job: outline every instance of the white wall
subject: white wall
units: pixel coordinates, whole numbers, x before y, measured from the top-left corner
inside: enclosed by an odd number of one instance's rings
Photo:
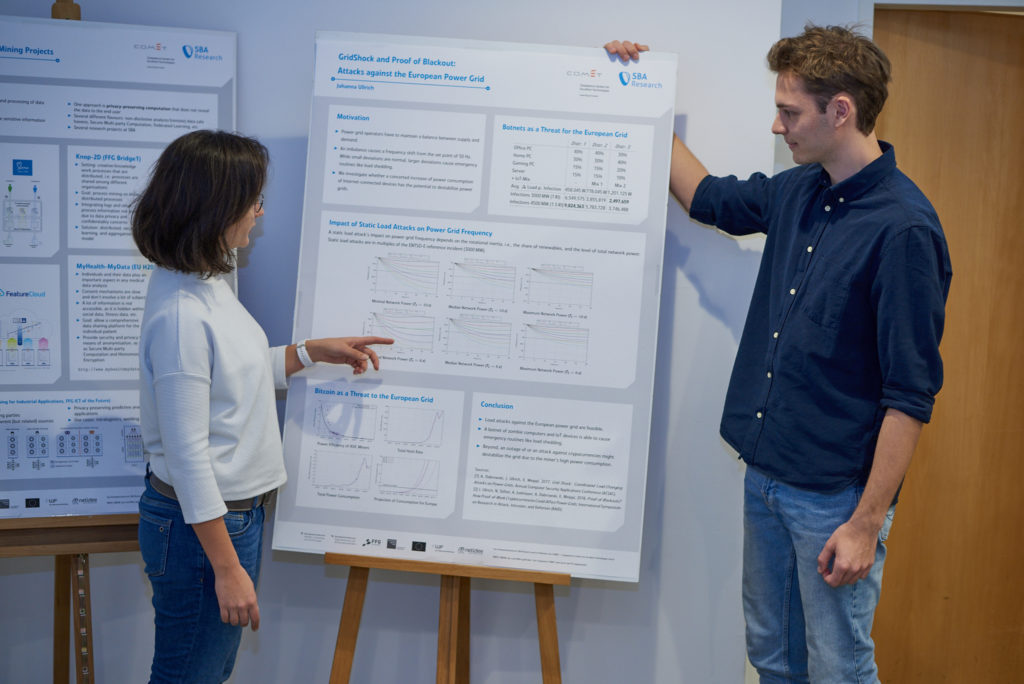
[[[852,25],[867,35],[872,36],[875,6],[929,9],[948,9],[952,10],[965,8],[1008,9],[1024,9],[1024,0],[903,0],[889,3],[872,0],[782,0],[781,23],[781,36],[797,35],[808,22],[820,25]],[[775,142],[775,162],[774,169],[776,173],[792,166],[792,157],[783,139],[779,137]]]
[[[239,44],[238,129],[261,138],[271,150],[273,167],[262,228],[240,271],[240,296],[268,332],[272,344],[288,341],[292,319],[315,29],[324,29],[597,46],[614,37],[638,39],[680,55],[677,129],[713,172],[743,174],[772,168],[773,78],[764,67],[764,53],[780,32],[781,0],[654,0],[629,4],[607,0],[522,0],[498,5],[481,0],[440,0],[431,3],[391,0],[355,4],[315,0],[288,3],[193,0],[79,0],[86,20],[237,31]],[[739,585],[741,466],[716,435],[724,392],[759,258],[758,240],[736,241],[694,226],[673,203],[669,215],[641,576],[637,586],[583,580],[555,590],[563,671],[566,683],[675,682],[706,684],[742,682],[744,669]],[[259,589],[264,627],[245,636],[233,682],[327,682],[347,572],[306,555],[267,552]],[[437,579],[373,571],[352,678],[354,682],[431,682],[435,678]],[[96,681],[115,683],[145,680],[152,644],[150,593],[137,554],[102,554],[91,556]],[[0,559],[0,682],[45,682],[50,677],[52,558]],[[534,610],[529,587],[477,581],[473,598],[472,681],[506,684],[540,681]],[[0,12],[22,16],[47,16],[50,1],[5,0]]]

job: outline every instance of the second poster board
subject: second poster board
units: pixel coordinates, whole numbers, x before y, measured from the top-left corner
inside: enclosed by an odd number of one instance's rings
[[[172,139],[197,128],[235,128],[236,34],[228,32],[0,17],[0,180],[3,198],[0,232],[0,429],[4,441],[0,461],[0,518],[61,518],[136,514],[145,468],[139,420],[138,335],[152,265],[139,254],[131,237],[130,206],[162,150]]]

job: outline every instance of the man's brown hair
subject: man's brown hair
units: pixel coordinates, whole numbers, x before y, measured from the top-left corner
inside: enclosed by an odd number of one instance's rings
[[[866,135],[873,131],[878,116],[882,109],[888,94],[887,84],[891,79],[891,66],[889,60],[879,47],[869,39],[845,27],[834,26],[820,27],[809,23],[801,35],[780,40],[772,46],[767,55],[768,64],[772,71],[780,74],[789,73],[798,77],[806,89],[817,101],[821,112],[825,112],[827,105],[836,94],[844,92],[852,96],[857,112],[856,128]]]
[[[185,134],[169,144],[157,160],[147,187],[135,201],[132,217],[132,236],[142,255],[163,268],[206,276],[231,272],[234,267],[234,256],[226,240],[226,231],[249,212],[258,200],[266,179],[269,157],[267,149],[255,139],[221,131],[198,130]]]

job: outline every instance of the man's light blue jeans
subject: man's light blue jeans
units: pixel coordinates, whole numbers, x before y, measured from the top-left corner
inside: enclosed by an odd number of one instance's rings
[[[233,668],[243,628],[221,622],[213,570],[191,526],[185,523],[179,503],[154,491],[147,476],[146,489],[140,500],[139,543],[147,574],[152,585],[156,627],[155,650],[150,679],[151,684],[218,684],[227,680]],[[224,521],[240,562],[255,583],[259,572],[265,509],[261,506],[250,511],[225,513]]]
[[[870,632],[879,597],[886,549],[883,543],[889,534],[894,510],[890,509],[879,536],[874,564],[868,577],[853,584],[831,588],[817,572],[817,558],[833,531],[852,516],[864,488],[851,487],[837,493],[820,493],[788,486],[748,465],[745,478],[744,527],[743,596],[748,657],[759,673],[761,684],[808,682],[815,684],[875,684],[879,681]]]

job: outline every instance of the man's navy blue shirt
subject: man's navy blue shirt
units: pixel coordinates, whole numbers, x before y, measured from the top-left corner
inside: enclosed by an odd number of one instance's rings
[[[744,182],[734,177],[705,177],[696,190],[690,214],[695,219],[734,235],[766,233],[764,252],[728,389],[720,433],[747,463],[791,485],[828,492],[867,481],[884,412],[891,407],[927,423],[943,380],[939,349],[951,272],[947,245],[936,213],[924,194],[897,168],[892,145],[880,143],[883,154],[855,175],[833,186],[820,164],[800,166],[770,178],[756,173]]]

